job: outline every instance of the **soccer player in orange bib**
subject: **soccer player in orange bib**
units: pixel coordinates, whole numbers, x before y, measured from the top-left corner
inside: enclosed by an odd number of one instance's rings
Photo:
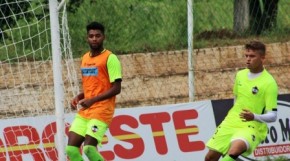
[[[79,104],[81,108],[76,115],[70,127],[68,138],[68,144],[66,147],[66,153],[71,161],[83,161],[83,159],[79,149],[83,143],[83,153],[88,157],[90,161],[103,161],[104,159],[97,150],[96,146],[101,145],[102,139],[112,120],[115,108],[115,98],[121,91],[122,74],[121,71],[121,63],[115,54],[103,47],[103,42],[105,39],[105,28],[101,23],[93,22],[87,25],[87,41],[91,49],[83,55],[81,63],[81,68],[83,92],[77,95],[71,102],[72,109],[76,109]]]
[[[265,59],[266,48],[264,44],[258,41],[252,41],[245,45],[245,57],[247,68],[239,71],[236,75],[233,92],[234,92],[235,98],[234,106],[232,107],[223,121],[217,128],[215,133],[212,138],[208,141],[207,146],[210,149],[205,158],[205,161],[218,161],[221,156],[223,156],[222,161],[234,161],[241,155],[246,156],[250,155],[253,151],[265,138],[267,134],[267,123],[274,122],[277,118],[277,106],[278,88],[276,82],[270,73],[264,68],[263,63]]]

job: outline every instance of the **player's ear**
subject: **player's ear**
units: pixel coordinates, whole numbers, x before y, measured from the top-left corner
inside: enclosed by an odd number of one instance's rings
[[[263,63],[264,63],[266,59],[265,55],[261,55],[261,59]]]

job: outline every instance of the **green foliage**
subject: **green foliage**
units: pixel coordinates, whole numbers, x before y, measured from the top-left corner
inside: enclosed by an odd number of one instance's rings
[[[72,39],[74,55],[79,56],[89,48],[86,44],[85,29],[86,24],[91,21],[101,21],[107,28],[107,36],[106,47],[109,48],[119,54],[128,53],[187,49],[187,5],[186,1],[162,0],[157,1],[153,0],[142,1],[130,0],[125,1],[121,0],[107,1],[109,0],[94,0],[92,1],[84,1],[74,14],[70,14],[69,19],[70,32]],[[289,41],[289,30],[290,23],[289,16],[290,14],[288,8],[290,2],[286,0],[279,0],[277,23],[274,28],[262,32],[258,37],[254,34],[249,33],[242,36],[236,35],[233,31],[233,26],[234,0],[193,0],[194,38],[194,48],[198,48],[233,45],[242,44],[249,39],[260,39],[267,43],[280,41],[281,42]]]
[[[187,18],[186,1],[163,0],[163,1],[148,0],[144,1],[128,0],[127,1],[121,0],[107,1],[109,0],[96,0],[92,1],[84,1],[75,13],[69,15],[69,20],[70,34],[72,38],[73,50],[76,56],[82,55],[84,51],[88,50],[88,46],[86,44],[86,33],[85,28],[88,22],[94,21],[98,21],[102,23],[106,26],[106,47],[119,54],[148,51],[154,51],[185,48],[187,44],[187,24],[186,22]]]
[[[146,0],[142,1],[136,0],[76,0],[74,1],[68,1],[68,23],[74,57],[79,57],[89,48],[86,42],[86,25],[92,21],[98,21],[104,24],[106,28],[106,37],[105,46],[113,51],[117,54],[121,54],[141,52],[148,52],[187,49],[187,0]],[[21,8],[14,3],[7,5],[5,0],[0,0],[4,4],[0,6],[2,16],[7,20],[0,19],[1,26],[0,33],[0,60],[11,61],[15,58],[33,60],[46,59],[50,57],[50,27],[48,13],[48,0],[30,1],[29,6],[27,1],[19,2],[22,4]],[[200,48],[222,46],[242,44],[249,39],[260,39],[266,43],[277,42],[284,42],[290,40],[290,12],[289,8],[290,4],[290,0],[279,0],[278,6],[277,23],[273,28],[263,31],[258,37],[250,33],[240,36],[233,33],[233,24],[234,0],[193,0],[193,10],[194,48]]]
[[[17,20],[19,19],[23,19],[25,17],[30,17],[29,13],[26,13],[18,14],[22,12],[22,10],[27,10],[28,6],[29,8],[29,3],[24,1],[23,2],[19,2],[19,4],[15,3],[6,3],[6,0],[0,0],[0,18],[1,16],[0,22],[1,26],[1,30],[4,30],[9,27],[14,26],[17,24]],[[2,37],[2,33],[0,33],[0,38]],[[5,18],[5,19],[2,18],[6,17]]]
[[[195,0],[194,3],[194,48],[201,48],[210,47],[225,46],[238,45],[243,44],[250,39],[259,39],[265,43],[282,42],[286,42],[290,40],[290,16],[290,9],[289,11],[290,1],[288,0],[279,0],[278,5],[277,21],[275,25],[268,29],[264,30],[257,36],[256,33],[247,33],[243,35],[238,35],[233,32],[233,18],[234,10],[233,6],[234,0]]]
[[[234,0],[226,0],[228,1],[220,0],[214,0],[216,1],[211,0],[211,1],[200,0],[198,1],[194,1],[194,9],[193,7],[194,13],[193,11],[194,17],[194,33],[196,34],[200,33],[204,31],[213,31],[219,29],[231,29],[233,25],[233,8]]]
[[[10,10],[11,12],[6,12],[5,16],[7,24],[2,27],[1,32],[3,37],[0,40],[0,60],[11,63],[11,62],[27,60],[35,60],[46,59],[49,57],[50,43],[50,31],[48,18],[48,10],[45,4],[41,4],[37,1],[28,3],[27,1],[18,3],[4,4],[2,9],[6,7],[13,7],[15,8]],[[26,7],[20,9],[18,5],[24,3]]]

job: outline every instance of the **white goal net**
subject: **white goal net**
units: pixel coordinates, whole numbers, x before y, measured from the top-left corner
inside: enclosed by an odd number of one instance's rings
[[[30,116],[54,113],[53,77],[52,64],[51,39],[50,34],[49,11],[48,5],[39,0],[40,1],[33,0],[29,1],[25,0],[19,0],[17,1],[6,1],[0,4],[1,11],[0,22],[1,26],[0,31],[0,100],[1,119],[5,118]],[[68,86],[64,88],[66,95],[76,91],[77,85],[73,85],[77,81],[72,61],[72,53],[71,55],[69,36],[67,30],[66,17],[60,17],[61,37],[62,41],[63,74],[64,84]],[[59,16],[66,16],[63,11]]]
[[[29,118],[37,116],[53,115],[55,111],[53,71],[53,60],[51,42],[51,34],[49,5],[47,0],[0,0],[0,80],[0,117],[3,123],[8,120],[12,123],[0,128],[2,133],[0,137],[0,161],[5,160],[22,160],[27,153],[32,160],[45,160],[37,150],[39,142],[33,135],[35,134],[32,127],[28,125],[26,130],[22,128],[27,126],[14,125],[13,118]],[[72,56],[70,38],[68,31],[65,7],[63,7],[59,10],[60,42],[61,46],[62,68],[56,70],[62,70],[62,76],[64,96],[65,99],[64,104],[65,110],[69,110],[68,104],[70,99],[78,90],[78,82]],[[46,140],[42,147],[47,149],[47,153],[55,153],[54,149],[55,145]],[[43,132],[42,137],[47,138],[55,137]]]

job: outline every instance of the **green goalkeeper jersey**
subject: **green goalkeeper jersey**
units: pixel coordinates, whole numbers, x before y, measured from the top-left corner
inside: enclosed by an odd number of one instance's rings
[[[264,123],[257,121],[249,121],[245,122],[238,116],[242,111],[242,109],[246,109],[256,114],[263,114],[269,111],[277,111],[277,107],[278,87],[276,82],[272,76],[265,68],[261,74],[257,77],[253,79],[249,79],[248,75],[250,71],[249,69],[245,69],[238,72],[236,76],[235,81],[233,92],[236,97],[234,105],[228,113],[223,123],[229,126],[245,128],[243,127],[250,127],[255,129],[260,137],[260,139],[264,139],[267,134],[267,127],[266,123]]]

